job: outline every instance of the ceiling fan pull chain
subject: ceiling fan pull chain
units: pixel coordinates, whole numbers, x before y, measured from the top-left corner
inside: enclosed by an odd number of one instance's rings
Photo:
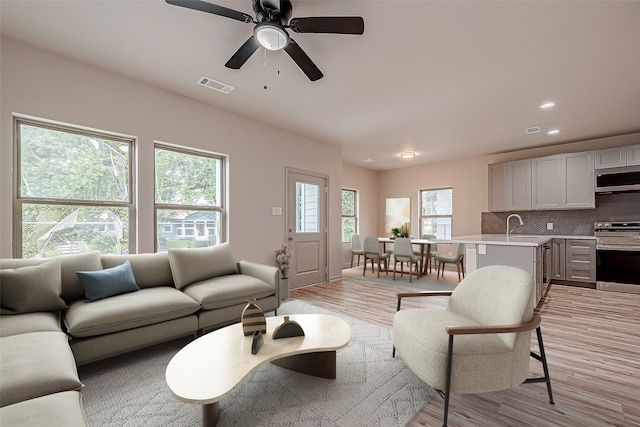
[[[268,87],[267,84],[267,49],[263,49],[264,51],[264,88],[266,91]]]

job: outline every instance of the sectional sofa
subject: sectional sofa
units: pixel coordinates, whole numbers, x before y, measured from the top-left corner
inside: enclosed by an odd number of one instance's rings
[[[262,311],[276,311],[288,290],[282,289],[279,270],[275,267],[242,260],[236,262],[227,243],[208,248],[171,250],[164,253],[124,255],[105,255],[95,252],[42,259],[0,259],[0,379],[0,425],[86,425],[81,402],[82,385],[77,373],[77,366],[187,335],[195,335],[238,321],[248,298],[255,298]]]

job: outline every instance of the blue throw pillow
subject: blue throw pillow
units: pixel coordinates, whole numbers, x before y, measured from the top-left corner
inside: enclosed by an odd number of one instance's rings
[[[134,277],[130,262],[128,260],[124,263],[116,267],[94,271],[80,271],[76,273],[84,289],[87,302],[94,301],[121,294],[139,290]]]

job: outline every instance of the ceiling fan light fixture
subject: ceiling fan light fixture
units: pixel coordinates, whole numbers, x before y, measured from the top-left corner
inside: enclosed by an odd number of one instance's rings
[[[256,39],[260,45],[269,50],[276,51],[284,48],[288,43],[289,37],[284,29],[271,23],[263,23],[255,26],[254,34]]]

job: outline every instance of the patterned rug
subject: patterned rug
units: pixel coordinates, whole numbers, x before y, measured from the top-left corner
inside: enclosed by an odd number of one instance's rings
[[[400,359],[391,357],[392,342],[390,330],[298,301],[294,300],[283,303],[278,314],[315,313],[333,314],[342,318],[352,327],[352,338],[349,346],[337,352],[337,379],[333,380],[318,378],[298,373],[270,364],[264,365],[248,376],[229,397],[222,400],[219,426],[405,426],[434,394],[433,390],[417,378]],[[190,340],[181,339],[78,368],[80,377],[86,387],[83,392],[85,412],[90,426],[201,426],[201,406],[179,402],[172,395],[165,384],[164,373],[169,360]]]

